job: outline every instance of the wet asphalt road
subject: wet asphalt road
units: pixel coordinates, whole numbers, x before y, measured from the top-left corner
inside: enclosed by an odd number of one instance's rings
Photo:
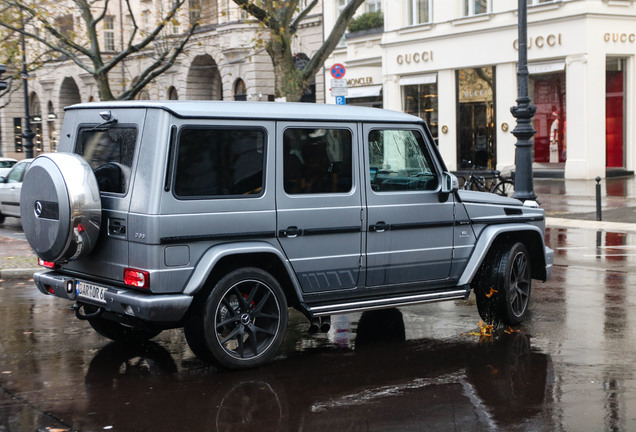
[[[512,335],[500,331],[491,339],[467,334],[478,330],[478,315],[473,301],[442,303],[334,317],[329,335],[308,336],[306,319],[292,311],[287,338],[276,361],[264,368],[241,372],[223,372],[204,365],[189,350],[180,330],[165,331],[147,346],[125,349],[96,335],[86,323],[75,319],[66,301],[39,294],[30,281],[0,281],[0,431],[72,430],[89,431],[419,431],[428,430],[495,431],[581,431],[636,430],[636,393],[634,363],[636,356],[636,235],[553,228],[546,233],[547,243],[556,250],[556,267],[549,283],[534,283],[530,319]]]

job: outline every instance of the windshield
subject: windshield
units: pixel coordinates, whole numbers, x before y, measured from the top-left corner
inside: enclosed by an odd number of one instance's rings
[[[126,127],[102,128],[88,127],[80,129],[76,149],[76,153],[84,157],[95,173],[101,192],[124,194],[127,192],[137,137],[137,129],[133,127]]]

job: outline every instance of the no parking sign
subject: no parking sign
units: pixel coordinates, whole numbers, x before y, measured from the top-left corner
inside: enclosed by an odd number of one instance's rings
[[[344,78],[346,71],[345,66],[339,63],[333,64],[330,70],[331,76],[336,79],[339,79]]]

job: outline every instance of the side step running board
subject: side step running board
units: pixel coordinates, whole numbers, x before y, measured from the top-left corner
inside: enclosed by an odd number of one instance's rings
[[[470,285],[463,287],[458,287],[451,291],[436,292],[413,295],[394,297],[385,297],[371,300],[347,302],[343,303],[320,306],[309,307],[308,309],[311,315],[318,317],[322,316],[381,309],[427,303],[452,300],[463,300],[467,298],[470,292]]]

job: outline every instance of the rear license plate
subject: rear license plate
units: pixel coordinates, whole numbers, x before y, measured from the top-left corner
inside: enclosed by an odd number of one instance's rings
[[[91,284],[85,282],[77,281],[76,284],[76,296],[93,300],[102,303],[106,303],[105,295],[107,288]]]

